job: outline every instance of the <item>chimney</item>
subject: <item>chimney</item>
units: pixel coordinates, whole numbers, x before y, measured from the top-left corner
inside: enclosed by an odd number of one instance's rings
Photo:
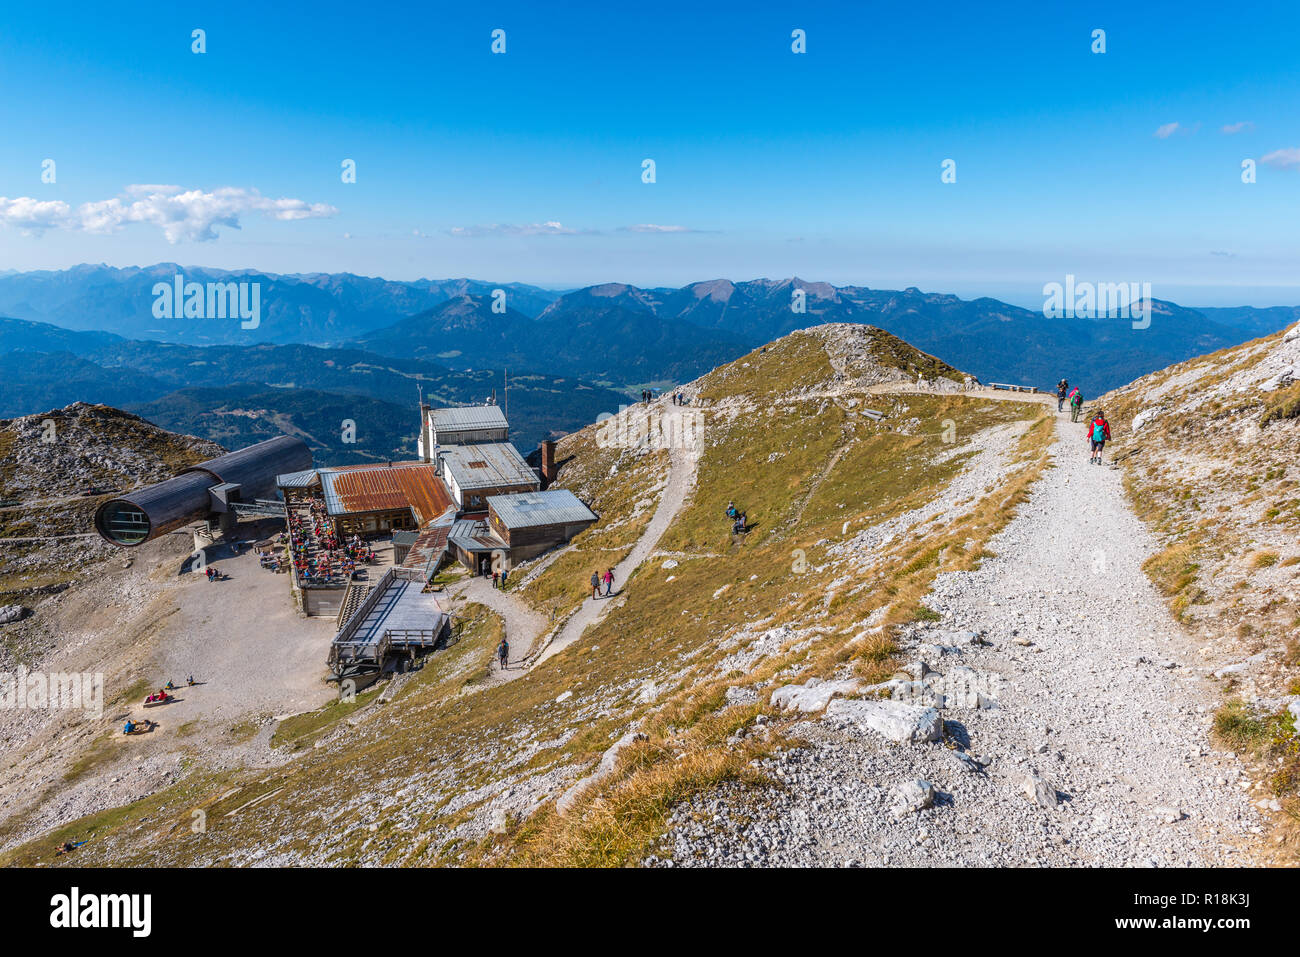
[[[556,443],[551,440],[544,440],[540,443],[541,461],[542,488],[545,489],[553,483],[557,476],[557,469],[555,461],[555,455]]]
[[[431,450],[430,417],[431,406],[427,404],[421,403],[421,410],[422,459],[425,464],[431,463]]]

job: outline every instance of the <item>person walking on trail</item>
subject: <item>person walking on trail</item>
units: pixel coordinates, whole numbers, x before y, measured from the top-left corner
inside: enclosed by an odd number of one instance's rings
[[[500,586],[501,590],[505,591],[507,586],[508,570],[501,570],[500,582]]]
[[[612,568],[608,568],[603,577],[605,588],[605,596],[609,598],[612,594],[612,587],[614,579]]]
[[[1111,438],[1111,432],[1109,424],[1104,415],[1103,411],[1099,410],[1091,422],[1089,432],[1089,440],[1091,448],[1090,464],[1102,464],[1102,455],[1105,443]]]
[[[494,570],[492,574],[492,584],[494,589],[498,588],[499,571]]]
[[[1071,417],[1071,422],[1078,422],[1081,414],[1083,400],[1079,389],[1076,386],[1069,394]]]
[[[1057,390],[1058,406],[1058,413],[1064,410],[1064,404],[1068,391],[1068,384],[1067,380],[1063,378],[1058,384]]]
[[[499,660],[501,669],[504,670],[508,668],[509,648],[508,641],[503,637],[497,649],[497,656]]]
[[[593,571],[590,581],[593,593],[592,595],[593,599],[598,599],[600,597],[600,576],[598,571]]]

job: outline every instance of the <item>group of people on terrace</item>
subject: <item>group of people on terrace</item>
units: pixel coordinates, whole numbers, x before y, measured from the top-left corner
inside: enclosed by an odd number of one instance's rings
[[[327,514],[324,499],[313,497],[289,512],[290,549],[292,562],[300,581],[306,584],[339,584],[352,579],[359,563],[373,564],[376,559],[373,549],[357,535],[340,541]]]

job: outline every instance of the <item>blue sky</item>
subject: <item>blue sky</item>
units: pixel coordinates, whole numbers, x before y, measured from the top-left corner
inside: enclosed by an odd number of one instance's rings
[[[99,4],[10,5],[0,42],[0,269],[62,268],[82,261],[126,265],[165,261],[281,272],[347,271],[402,279],[461,276],[563,287],[606,281],[673,286],[700,279],[790,276],[892,288],[911,286],[1041,305],[1041,286],[1071,273],[1084,280],[1152,282],[1154,295],[1191,304],[1300,303],[1300,157],[1298,8],[1264,3],[1244,8],[1080,3],[916,4],[578,4],[407,5],[320,3],[298,10],[234,2],[127,9]],[[791,30],[806,30],[807,54],[791,53]],[[1257,183],[1240,182],[1244,158],[1258,161]],[[506,30],[506,54],[489,52],[494,28]],[[206,30],[207,53],[191,53],[192,29]],[[341,183],[340,163],[356,160],[357,183]],[[956,160],[957,183],[939,181],[943,160]],[[642,159],[655,159],[657,182],[641,182]],[[1106,30],[1106,53],[1091,53],[1093,29]],[[44,159],[56,161],[56,183],[41,182]]]

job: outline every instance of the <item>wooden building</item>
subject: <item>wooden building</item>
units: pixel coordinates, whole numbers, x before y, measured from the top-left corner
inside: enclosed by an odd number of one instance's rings
[[[520,494],[496,495],[487,498],[488,514],[487,524],[492,534],[505,545],[510,566],[533,557],[551,548],[569,541],[597,520],[597,516],[568,489],[551,489]]]
[[[488,496],[534,491],[540,489],[540,479],[512,444],[503,442],[490,442],[440,448],[438,456],[439,471],[454,502],[463,511],[471,512],[485,510]]]

